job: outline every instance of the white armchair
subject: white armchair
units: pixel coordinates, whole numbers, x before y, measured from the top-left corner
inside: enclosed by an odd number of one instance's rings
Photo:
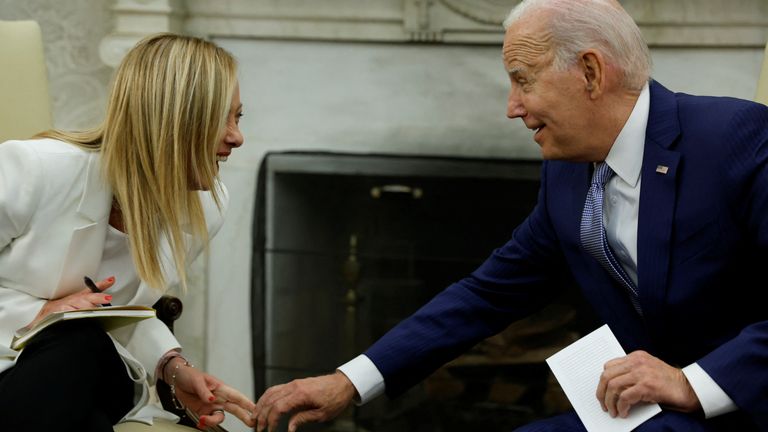
[[[763,63],[762,64],[762,69],[759,77],[755,100],[758,102],[768,105],[768,43],[766,46]]]
[[[0,143],[10,139],[18,139],[27,138],[37,133],[52,127],[52,121],[46,68],[40,27],[35,21],[0,21],[0,56],[3,60],[3,65],[0,69],[0,136]]]

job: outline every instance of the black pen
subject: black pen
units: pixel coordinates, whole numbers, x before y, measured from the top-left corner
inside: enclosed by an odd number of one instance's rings
[[[103,292],[96,286],[92,279],[87,276],[84,276],[84,281],[86,286],[94,293],[99,293]],[[99,306],[111,306],[110,302],[109,303],[102,304]]]

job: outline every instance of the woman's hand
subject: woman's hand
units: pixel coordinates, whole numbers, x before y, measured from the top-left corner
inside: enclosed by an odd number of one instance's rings
[[[31,327],[51,313],[61,311],[68,311],[96,307],[110,302],[113,296],[102,293],[94,293],[87,287],[82,290],[74,293],[54,300],[49,300],[45,303],[31,323],[27,326]],[[94,283],[100,291],[104,291],[114,285],[115,281],[115,277],[110,277]]]
[[[216,378],[193,367],[185,365],[186,361],[181,357],[176,357],[167,364],[163,373],[166,383],[173,386],[176,399],[188,409],[194,412],[199,418],[198,429],[220,424],[224,420],[225,412],[233,414],[249,427],[253,427],[255,423],[252,414],[255,408],[255,403],[238,391],[221,382]]]

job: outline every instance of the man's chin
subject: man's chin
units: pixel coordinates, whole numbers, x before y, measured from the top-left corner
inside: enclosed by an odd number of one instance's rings
[[[557,154],[551,146],[547,145],[547,143],[543,143],[537,142],[537,143],[540,147],[540,151],[542,158],[542,159],[547,160],[557,159]]]

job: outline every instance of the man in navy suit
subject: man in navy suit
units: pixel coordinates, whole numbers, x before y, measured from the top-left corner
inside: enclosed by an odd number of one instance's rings
[[[507,117],[522,119],[541,148],[544,160],[537,206],[504,246],[500,247],[470,276],[452,285],[360,355],[330,375],[299,380],[269,388],[257,403],[258,430],[274,426],[281,416],[290,413],[289,431],[304,423],[332,419],[354,400],[361,404],[382,393],[398,395],[476,343],[542,307],[563,289],[556,282],[566,276],[577,283],[601,320],[609,325],[629,355],[606,363],[595,395],[610,416],[626,416],[636,403],[657,402],[664,410],[637,429],[645,431],[768,430],[768,292],[762,279],[768,259],[768,107],[748,101],[676,94],[650,79],[650,55],[636,24],[615,0],[525,0],[515,8],[505,22],[503,60],[511,81]],[[525,426],[525,431],[585,430],[573,412]],[[597,220],[597,231],[591,231],[590,219]]]

